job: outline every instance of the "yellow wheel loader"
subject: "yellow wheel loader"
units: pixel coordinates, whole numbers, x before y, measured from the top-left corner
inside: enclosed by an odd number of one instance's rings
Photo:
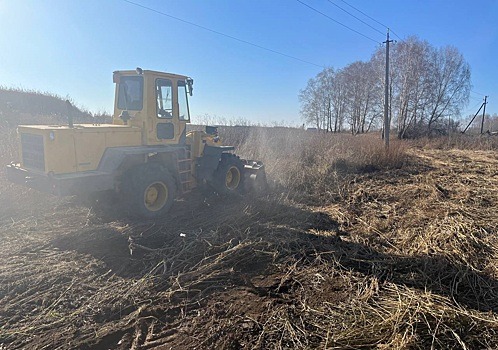
[[[266,188],[266,178],[263,164],[258,161],[241,159],[233,153],[234,147],[222,145],[215,127],[208,127],[203,131],[186,132],[186,124],[190,122],[188,95],[192,96],[193,80],[188,76],[139,69],[113,72],[113,80],[116,85],[114,111],[112,124],[76,124],[69,118],[67,125],[22,125],[18,127],[21,163],[7,165],[7,175],[10,181],[59,196],[87,194],[108,191],[117,192],[134,214],[146,218],[156,218],[165,214],[173,204],[176,198],[200,186],[209,186],[223,196]]]

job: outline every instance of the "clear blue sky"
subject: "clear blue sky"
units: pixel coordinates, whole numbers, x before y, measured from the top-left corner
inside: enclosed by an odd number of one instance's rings
[[[230,118],[241,117],[255,122],[284,121],[291,124],[300,124],[298,93],[322,68],[257,48],[144,9],[121,0],[0,0],[0,85],[47,91],[72,98],[80,105],[94,111],[103,110],[112,111],[114,90],[111,71],[139,67],[189,75],[194,78],[194,95],[191,101],[192,116],[207,114]],[[132,0],[142,5],[261,46],[323,66],[342,67],[356,60],[367,60],[379,44],[353,32],[311,10],[295,0]],[[345,0],[350,4],[394,30],[402,38],[414,34],[436,46],[453,45],[459,49],[471,66],[473,88],[467,114],[476,111],[484,94],[490,95],[487,112],[498,112],[498,1],[440,0]],[[318,10],[379,42],[384,41],[385,37],[342,11],[327,0],[301,0]],[[355,11],[340,0],[330,0],[366,21],[384,33],[384,28]]]

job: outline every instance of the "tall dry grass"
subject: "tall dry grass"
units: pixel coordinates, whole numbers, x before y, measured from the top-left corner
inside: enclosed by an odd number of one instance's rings
[[[16,130],[12,128],[6,127],[0,125],[0,166],[2,169],[5,164],[9,164],[10,162],[19,160],[19,152],[17,139],[18,139]]]
[[[383,169],[400,168],[406,161],[407,144],[396,140],[392,142],[390,147],[387,151],[379,134],[358,135],[325,133],[315,132],[291,128],[237,127],[222,127],[219,131],[224,143],[236,146],[238,155],[244,158],[263,161],[268,175],[274,185],[313,199],[327,199],[340,198],[344,193],[345,180],[355,174],[373,172]]]
[[[427,138],[427,137],[409,141],[410,146],[428,149],[440,149],[447,150],[451,149],[472,150],[498,150],[498,135],[486,134],[481,135],[477,134],[464,134],[459,133],[455,134],[452,134],[448,136],[444,136],[432,138]]]

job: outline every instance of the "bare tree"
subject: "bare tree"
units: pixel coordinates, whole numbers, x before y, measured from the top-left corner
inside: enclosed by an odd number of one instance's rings
[[[421,41],[414,37],[410,37],[407,40],[395,45],[392,57],[392,81],[393,97],[391,101],[392,110],[396,121],[397,129],[399,138],[404,138],[410,127],[413,134],[424,121],[425,110],[427,106],[431,82],[432,78],[429,73],[430,72],[427,58],[430,53],[431,49],[430,45],[425,41]]]
[[[433,78],[428,100],[428,111],[427,130],[430,135],[433,131],[433,126],[437,124],[440,120],[450,115],[459,115],[462,107],[468,103],[471,85],[470,80],[470,67],[464,59],[462,54],[454,47],[447,47],[433,50],[431,57],[429,74]]]
[[[323,113],[326,123],[326,131],[332,131],[332,93],[334,89],[335,79],[336,74],[335,73],[334,68],[330,67],[325,69],[318,74],[316,78],[318,82],[319,90],[319,99],[322,106]]]
[[[462,107],[467,103],[470,89],[470,68],[456,48],[448,47],[436,49],[427,42],[415,37],[411,37],[393,46],[391,58],[391,68],[390,85],[391,98],[390,111],[392,119],[397,128],[398,138],[415,137],[446,132],[448,118],[458,116]],[[384,50],[380,49],[372,56],[372,61],[377,71],[384,65],[385,57]]]
[[[333,130],[331,129],[334,133],[341,132],[344,121],[347,111],[348,106],[347,102],[347,88],[346,77],[343,71],[344,70],[336,71],[336,75],[334,81],[333,89],[331,92],[332,112],[333,121]]]
[[[315,125],[318,130],[321,130],[323,127],[323,117],[320,112],[321,104],[319,90],[319,86],[318,81],[314,78],[308,80],[306,88],[300,91],[299,98],[301,105],[301,115],[304,122],[310,124]]]
[[[344,68],[342,72],[346,90],[346,98],[348,119],[352,133],[355,134],[368,132],[376,118],[380,117],[379,109],[381,98],[380,84],[378,84],[372,62],[365,62],[357,61]]]
[[[331,130],[332,121],[332,95],[335,73],[333,68],[329,67],[318,73],[316,77],[309,80],[306,88],[300,91],[299,98],[301,105],[301,116],[305,122],[316,126],[318,130]]]

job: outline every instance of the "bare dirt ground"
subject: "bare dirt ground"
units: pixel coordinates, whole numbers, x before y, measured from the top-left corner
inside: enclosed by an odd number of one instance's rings
[[[100,205],[88,207],[75,198],[58,199],[8,184],[0,172],[0,349],[286,349],[309,348],[352,349],[498,349],[498,154],[493,151],[432,150],[412,149],[407,164],[399,169],[367,173],[348,177],[337,202],[320,205],[291,199],[284,193],[272,193],[264,197],[227,200],[194,194],[176,204],[171,214],[162,222],[136,222]]]

